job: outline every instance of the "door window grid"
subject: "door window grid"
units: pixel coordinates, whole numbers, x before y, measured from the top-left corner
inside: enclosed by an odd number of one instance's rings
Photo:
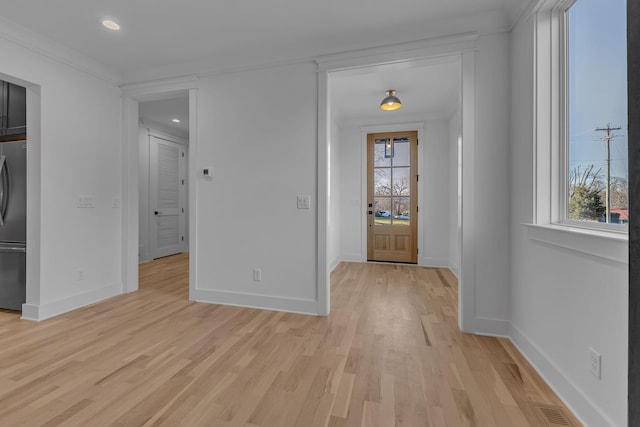
[[[374,224],[386,226],[392,225],[399,226],[410,226],[411,222],[410,215],[410,193],[411,189],[410,176],[410,138],[402,138],[385,138],[375,139],[374,144]]]

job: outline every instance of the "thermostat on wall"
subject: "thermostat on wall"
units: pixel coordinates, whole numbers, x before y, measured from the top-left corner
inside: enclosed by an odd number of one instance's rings
[[[211,167],[206,167],[204,168],[203,169],[203,176],[206,178],[213,178],[213,168]]]

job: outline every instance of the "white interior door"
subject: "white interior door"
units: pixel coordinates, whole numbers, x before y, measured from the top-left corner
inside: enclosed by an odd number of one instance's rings
[[[186,213],[186,147],[180,144],[153,136],[150,137],[150,247],[152,258],[157,258],[175,254],[185,251]]]

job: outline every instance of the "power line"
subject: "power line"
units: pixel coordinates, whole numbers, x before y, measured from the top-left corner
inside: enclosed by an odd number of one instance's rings
[[[607,165],[606,197],[606,223],[610,223],[610,212],[611,208],[610,193],[610,182],[611,178],[610,176],[611,162],[610,141],[617,137],[612,131],[619,130],[622,128],[620,127],[611,127],[610,123],[607,123],[606,127],[599,127],[594,130],[600,132],[606,132],[605,136],[600,139],[606,143],[607,155],[606,165]]]

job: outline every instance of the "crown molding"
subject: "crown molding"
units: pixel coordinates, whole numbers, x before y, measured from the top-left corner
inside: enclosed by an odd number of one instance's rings
[[[152,80],[135,83],[123,84],[120,87],[123,94],[128,97],[141,101],[150,101],[171,98],[171,94],[185,92],[196,87],[200,77],[193,75],[178,77]]]
[[[122,75],[117,71],[75,50],[65,46],[20,25],[0,16],[0,36],[6,40],[38,54],[94,76],[111,84],[118,85],[122,83]]]

